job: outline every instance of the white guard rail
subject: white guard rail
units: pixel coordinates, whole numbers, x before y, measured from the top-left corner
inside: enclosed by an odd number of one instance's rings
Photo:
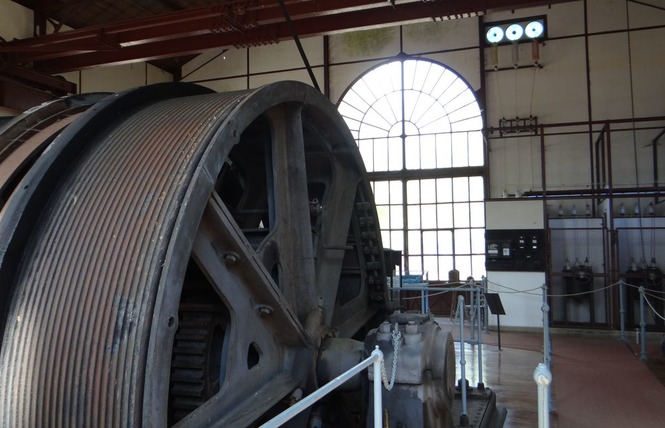
[[[282,425],[350,379],[355,375],[374,363],[373,374],[374,414],[374,428],[382,428],[382,392],[381,365],[383,362],[383,354],[377,346],[369,357],[323,386],[259,427],[260,428],[275,428]]]

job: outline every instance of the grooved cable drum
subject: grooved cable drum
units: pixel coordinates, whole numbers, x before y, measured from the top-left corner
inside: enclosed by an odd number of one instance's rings
[[[278,82],[251,90],[217,94],[194,84],[156,84],[104,97],[63,128],[23,175],[0,212],[0,427],[142,426],[253,426],[281,409],[293,390],[314,385],[316,353],[322,336],[330,330],[347,339],[367,328],[383,306],[385,269],[382,258],[361,250],[366,243],[355,207],[362,202],[362,220],[376,228],[378,221],[361,155],[343,119],[325,96],[302,82]],[[371,247],[382,248],[379,234],[371,238]],[[310,211],[313,200],[320,201],[321,211]]]
[[[97,133],[57,187],[34,228],[15,286],[15,297],[8,319],[6,336],[14,340],[3,345],[0,363],[0,387],[5,395],[0,403],[0,426],[140,426],[143,377],[152,309],[170,235],[192,173],[211,137],[225,117],[250,92],[242,92],[170,99],[140,108]]]

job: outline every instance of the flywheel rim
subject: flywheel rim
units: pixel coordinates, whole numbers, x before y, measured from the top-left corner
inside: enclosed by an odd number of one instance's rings
[[[353,138],[343,133],[344,126],[331,105],[319,94],[304,85],[291,82],[284,82],[243,93],[224,95],[222,119],[215,117],[208,126],[215,127],[216,131],[205,133],[207,141],[199,146],[198,152],[181,153],[177,155],[198,159],[187,164],[188,183],[179,188],[180,198],[176,204],[177,208],[162,215],[158,220],[167,222],[170,226],[162,229],[171,236],[166,237],[160,233],[152,238],[160,248],[162,257],[153,252],[151,257],[158,257],[149,266],[162,263],[160,269],[145,275],[157,275],[154,288],[144,292],[156,294],[146,296],[147,301],[154,299],[145,312],[133,312],[135,308],[130,301],[124,302],[122,298],[125,289],[117,289],[113,306],[117,317],[115,330],[106,334],[114,337],[109,346],[115,346],[115,335],[135,334],[126,329],[137,328],[144,329],[143,337],[148,339],[135,348],[125,348],[123,357],[133,372],[123,374],[139,380],[131,382],[122,377],[117,381],[123,384],[122,390],[115,392],[120,402],[109,398],[108,404],[116,407],[106,409],[108,413],[100,415],[99,423],[113,424],[118,423],[125,425],[164,426],[166,422],[166,412],[169,383],[162,378],[171,366],[171,353],[163,350],[172,348],[174,332],[177,327],[178,311],[182,283],[189,260],[189,255],[201,248],[220,242],[229,244],[233,250],[226,253],[240,255],[241,262],[255,270],[253,274],[255,278],[266,277],[263,281],[268,285],[270,273],[264,271],[261,261],[246,248],[239,228],[232,225],[218,241],[214,241],[201,231],[203,218],[209,218],[213,225],[221,219],[228,224],[234,223],[230,213],[226,212],[223,202],[210,197],[214,192],[217,177],[233,147],[237,144],[242,134],[259,116],[284,114],[290,117],[284,128],[278,131],[284,134],[281,138],[299,138],[297,130],[289,129],[304,125],[292,117],[299,117],[303,105],[324,116],[332,131],[337,132],[338,148],[348,150]],[[263,300],[272,303],[264,305],[274,318],[280,320],[282,326],[286,323],[292,331],[278,339],[293,349],[295,353],[306,354],[311,353],[314,346],[303,325],[311,310],[315,311],[316,307],[312,303],[310,295],[309,307],[302,309],[283,309],[284,302],[290,300],[274,290],[268,287],[251,295],[257,300]],[[0,350],[5,356],[3,361],[10,362],[8,347],[13,347],[11,340],[17,340],[16,333],[16,309],[18,302],[13,308],[8,322],[13,323],[12,330],[8,327],[3,346]],[[362,179],[362,164],[356,151],[351,150],[341,155],[346,163],[361,171],[355,181],[365,193],[369,193],[367,185]],[[275,380],[275,384],[287,391],[298,385],[303,386],[303,374],[292,373]],[[71,421],[80,420],[91,422],[93,417],[87,411],[86,403],[82,402],[73,408]],[[15,375],[6,368],[4,377],[0,370],[0,391],[8,391],[15,380]],[[27,377],[34,379],[43,376],[48,367],[30,367],[27,372],[18,373],[33,373]],[[198,418],[191,422],[196,426],[204,418],[214,413],[205,413],[213,406],[204,404]],[[53,387],[81,400],[88,396],[75,395],[73,391],[74,386],[54,386]],[[22,424],[13,411],[5,412],[5,422]],[[294,251],[306,258],[309,250],[305,247],[288,247],[284,252]],[[97,372],[88,388],[105,388],[105,383],[100,383],[100,376]],[[0,276],[3,268],[10,264],[12,258],[3,258],[0,267]],[[260,352],[272,352],[263,345],[251,342],[249,346],[256,345]],[[76,292],[68,292],[57,298],[63,301],[74,296]],[[77,195],[68,195],[70,204],[84,203],[76,199]],[[65,369],[65,379],[72,379],[72,367]],[[145,379],[141,390],[133,390],[141,378]],[[200,257],[210,257],[209,249],[199,251]],[[272,128],[277,127],[278,118],[268,119]],[[291,171],[289,164],[275,167],[284,171]],[[81,355],[77,355],[79,367],[86,367]],[[92,291],[88,290],[84,302],[91,302]],[[146,204],[144,215],[150,215],[151,205]],[[4,234],[16,239],[14,229]],[[21,350],[29,349],[30,344],[19,344]],[[294,176],[302,178],[302,171],[294,171]],[[70,250],[75,243],[69,243],[62,248]],[[122,401],[125,394],[135,398],[126,401]],[[179,105],[181,98],[173,98],[174,105]],[[6,229],[2,228],[3,218],[0,222],[0,236]],[[36,421],[31,413],[25,421]],[[112,175],[108,176],[121,182],[123,178]],[[303,279],[297,276],[290,278],[296,282]],[[190,92],[199,93],[206,91],[195,89]],[[113,188],[120,189],[123,184],[116,184]],[[40,302],[47,302],[46,297],[40,297]],[[31,203],[23,201],[23,209]],[[75,281],[78,277],[70,275],[70,280]],[[51,344],[56,343],[58,339],[49,339]],[[167,138],[167,126],[162,137]],[[261,313],[263,308],[251,308]],[[60,423],[67,423],[67,419],[59,419]],[[30,296],[35,295],[38,291],[32,290]],[[26,177],[25,183],[30,183],[30,177]],[[324,317],[331,317],[331,313],[325,313]],[[177,177],[171,177],[173,182],[177,182]],[[64,318],[66,323],[72,323],[68,318]],[[91,241],[87,245],[100,244]],[[96,195],[97,200],[102,200],[100,195]],[[353,208],[354,200],[348,205]],[[137,251],[138,258],[143,253]],[[159,194],[150,197],[160,198]],[[160,243],[161,238],[168,242]],[[110,151],[108,156],[116,155]],[[17,218],[9,215],[8,219]],[[103,266],[96,269],[107,269]],[[333,310],[328,307],[326,312]],[[57,232],[59,226],[54,226]],[[79,343],[77,338],[73,343]],[[210,95],[211,99],[217,95]],[[128,247],[123,250],[132,250]]]

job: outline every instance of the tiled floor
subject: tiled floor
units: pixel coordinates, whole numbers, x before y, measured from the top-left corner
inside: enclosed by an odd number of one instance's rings
[[[552,403],[554,411],[550,415],[550,426],[554,428],[590,428],[665,427],[665,387],[627,345],[616,337],[602,334],[552,334]],[[497,332],[483,333],[483,383],[497,392],[497,404],[508,409],[504,428],[538,427],[537,400],[537,386],[533,379],[534,368],[543,360],[543,334],[507,332],[501,332],[502,351],[497,348]],[[472,387],[478,383],[478,347],[466,344],[466,377]],[[658,342],[652,339],[649,343],[648,355],[651,360],[662,360]],[[458,345],[457,379],[460,378]],[[443,323],[444,330],[450,328]],[[454,332],[456,340],[458,333]]]

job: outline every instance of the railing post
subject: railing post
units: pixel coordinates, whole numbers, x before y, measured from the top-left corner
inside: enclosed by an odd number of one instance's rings
[[[644,363],[646,363],[648,359],[647,357],[646,344],[646,322],[645,299],[645,288],[642,286],[639,287],[640,299],[640,335],[641,355],[640,360]]]
[[[470,340],[475,340],[475,320],[476,320],[474,308],[475,302],[475,281],[471,280],[468,284],[470,291],[470,301],[469,299],[470,305]]]
[[[489,334],[489,310],[488,308],[487,301],[485,298],[484,302],[483,311],[483,327],[485,332]],[[482,281],[483,293],[488,293],[488,282],[487,277],[483,276]]]
[[[626,310],[625,306],[626,294],[625,296],[626,291],[625,284],[622,277],[619,281],[619,301],[620,311],[619,309],[620,317],[620,339],[624,342],[626,342],[625,325]]]
[[[462,394],[462,409],[460,419],[460,426],[468,426],[467,401],[467,397],[465,369],[466,362],[465,357],[464,319],[465,305],[464,295],[460,295],[458,298],[458,302],[457,307],[459,312],[460,322],[460,356],[461,378],[459,382]]]
[[[548,368],[551,368],[551,348],[549,326],[549,312],[550,308],[547,302],[547,288],[546,284],[542,284],[543,296],[543,303],[541,308],[543,313],[543,322],[544,344],[544,361]]]
[[[477,343],[478,347],[478,375],[479,377],[477,387],[479,389],[484,389],[483,374],[483,368],[482,339],[482,335],[481,316],[480,318],[481,310],[481,295],[482,291],[479,287],[476,294],[476,306],[478,323],[477,326],[478,339]]]
[[[549,428],[549,414],[550,410],[549,405],[549,386],[552,380],[551,370],[543,363],[539,363],[536,369],[535,369],[533,377],[538,386],[538,428]]]
[[[372,354],[377,356],[377,360],[373,364],[373,379],[374,409],[374,428],[382,428],[383,417],[382,410],[382,390],[381,367],[383,360],[383,354],[377,345]]]

